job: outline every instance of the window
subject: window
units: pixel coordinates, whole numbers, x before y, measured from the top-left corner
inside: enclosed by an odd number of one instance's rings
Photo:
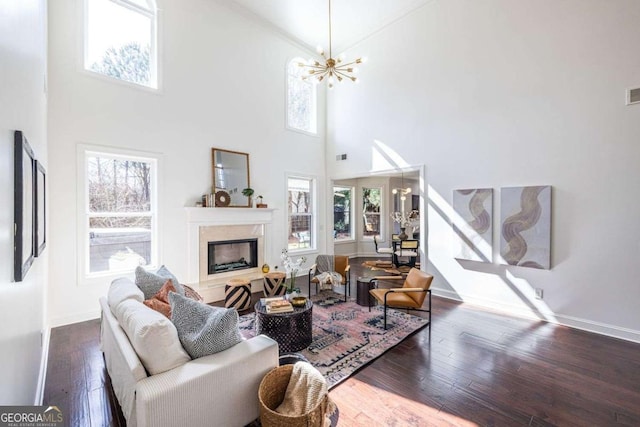
[[[382,198],[381,195],[382,191],[381,188],[363,188],[363,236],[366,237],[372,238],[381,234],[381,202]]]
[[[335,186],[333,188],[334,204],[334,241],[354,240],[353,222],[352,218],[353,212],[352,206],[353,194],[353,187]]]
[[[304,80],[302,78],[305,74],[305,70],[297,64],[305,61],[300,58],[295,58],[288,63],[287,70],[287,127],[293,129],[313,134],[317,134],[317,127],[316,86],[310,79]]]
[[[82,157],[84,189],[81,203],[84,219],[81,232],[81,246],[84,252],[83,277],[134,270],[138,266],[157,266],[157,215],[156,186],[157,160],[152,158],[129,156],[85,150]]]
[[[314,249],[315,245],[314,222],[314,179],[302,177],[288,177],[288,248],[290,251]]]
[[[157,89],[157,46],[156,39],[157,15],[154,0],[85,0],[85,38],[84,69],[117,79]]]

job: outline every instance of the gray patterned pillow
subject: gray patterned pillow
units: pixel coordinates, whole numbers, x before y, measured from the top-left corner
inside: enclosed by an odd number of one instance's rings
[[[195,359],[225,350],[242,341],[238,326],[238,315],[236,310],[210,306],[170,291],[169,297],[172,313],[172,320],[178,332],[178,336],[182,345],[191,358]]]
[[[141,289],[144,294],[144,299],[151,299],[162,287],[168,279],[172,279],[172,283],[176,290],[181,295],[185,295],[184,287],[180,284],[176,277],[163,265],[155,273],[147,271],[142,267],[138,266],[135,271],[135,284]]]

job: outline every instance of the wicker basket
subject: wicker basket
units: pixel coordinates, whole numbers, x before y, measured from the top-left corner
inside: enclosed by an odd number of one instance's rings
[[[324,425],[324,417],[327,409],[328,399],[328,395],[312,410],[306,414],[298,416],[288,416],[274,411],[281,404],[284,399],[285,394],[294,365],[285,365],[273,369],[262,380],[259,387],[260,415],[260,420],[263,427],[279,426],[296,427],[320,427]]]

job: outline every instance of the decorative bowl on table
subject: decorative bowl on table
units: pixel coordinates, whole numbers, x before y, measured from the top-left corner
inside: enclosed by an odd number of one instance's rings
[[[296,296],[298,297],[293,297],[290,301],[293,307],[304,307],[306,303],[307,299],[306,297],[302,296]]]

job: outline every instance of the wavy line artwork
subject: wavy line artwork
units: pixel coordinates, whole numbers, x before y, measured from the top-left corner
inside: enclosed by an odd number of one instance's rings
[[[465,189],[453,191],[453,206],[455,214],[453,219],[454,241],[456,242],[454,254],[454,258],[478,261],[492,262],[492,219],[493,189]]]
[[[550,269],[550,238],[551,186],[532,186],[530,187],[522,187],[502,188],[501,193],[501,257],[505,264],[515,265],[543,269]]]

